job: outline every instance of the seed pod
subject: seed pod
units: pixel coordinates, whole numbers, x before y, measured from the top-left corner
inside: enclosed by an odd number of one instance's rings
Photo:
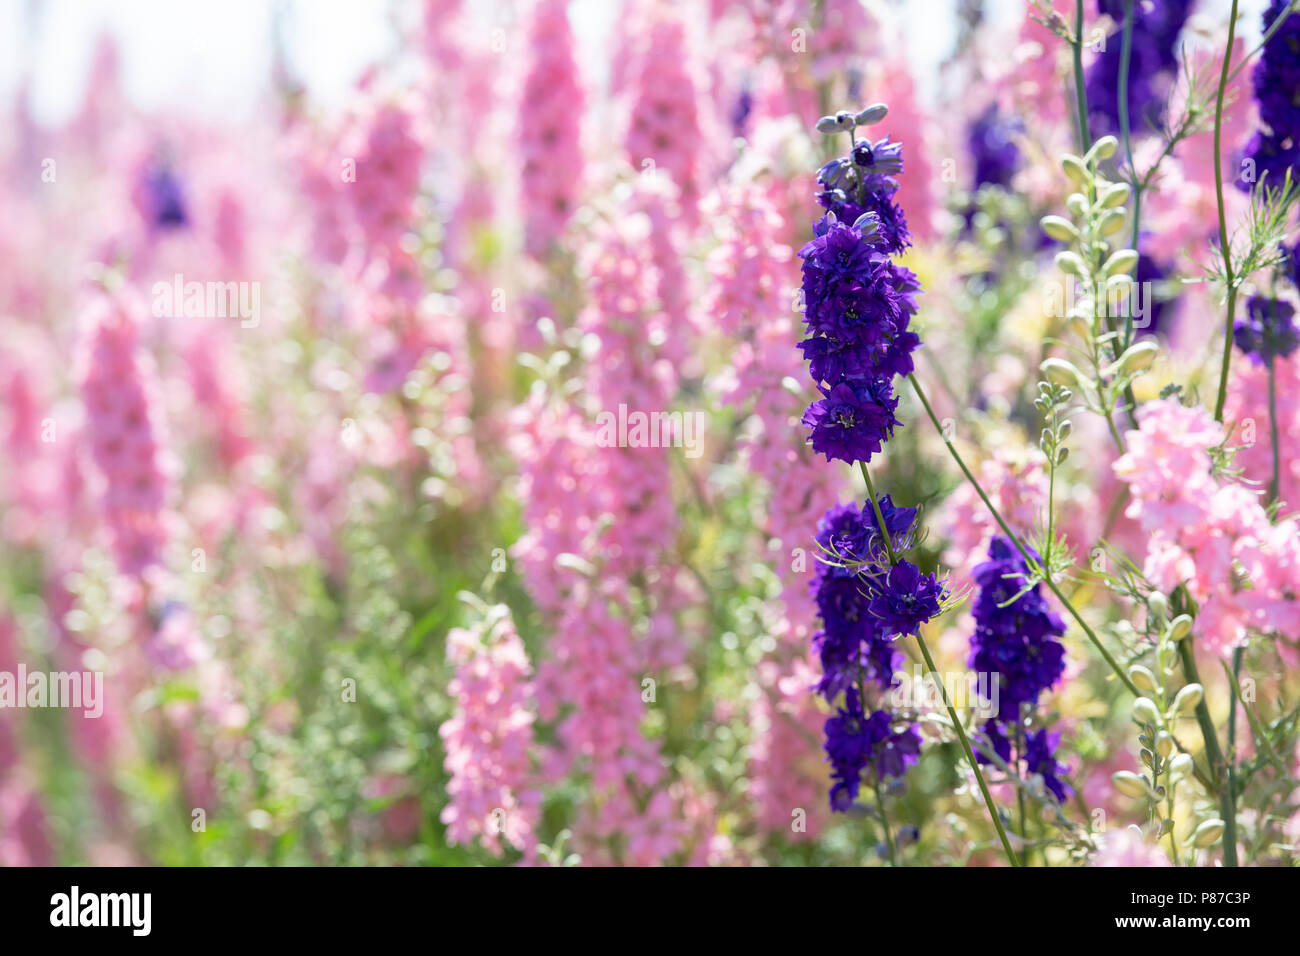
[[[1139,697],[1134,702],[1132,709],[1132,716],[1138,723],[1157,725],[1160,721],[1159,711],[1152,699],[1145,697]]]
[[[855,117],[855,121],[857,125],[862,126],[871,125],[879,122],[884,119],[888,112],[888,108],[886,104],[882,103],[876,103],[867,107],[858,113]]]
[[[1197,827],[1192,836],[1192,843],[1199,848],[1205,848],[1211,846],[1221,838],[1225,828],[1224,820],[1214,818],[1203,822]]]
[[[1128,673],[1130,678],[1138,689],[1145,692],[1154,692],[1157,686],[1154,675],[1149,669],[1144,666],[1139,664],[1135,664],[1130,667]]]
[[[1078,239],[1079,233],[1076,227],[1068,220],[1063,217],[1052,215],[1043,217],[1040,221],[1040,225],[1044,233],[1050,237],[1060,241],[1071,242]]]
[[[1182,715],[1187,715],[1193,712],[1203,698],[1204,694],[1202,685],[1195,683],[1184,686],[1176,696],[1171,708],[1172,713]]]

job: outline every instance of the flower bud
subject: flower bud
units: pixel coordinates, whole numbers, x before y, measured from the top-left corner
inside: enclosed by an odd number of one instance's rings
[[[1061,161],[1062,169],[1069,178],[1078,185],[1086,185],[1091,177],[1081,159],[1071,154],[1066,154]]]
[[[1124,211],[1120,209],[1110,209],[1103,215],[1098,224],[1098,230],[1099,234],[1106,236],[1114,234],[1122,229],[1126,220],[1126,215]]]
[[[1130,678],[1138,689],[1145,692],[1150,692],[1155,691],[1157,686],[1154,675],[1149,669],[1144,666],[1139,664],[1135,664],[1130,667],[1128,673]]]
[[[1190,616],[1183,614],[1175,618],[1171,623],[1167,632],[1167,636],[1170,641],[1180,641],[1190,633],[1192,625],[1192,620]]]
[[[1141,776],[1128,771],[1122,771],[1112,774],[1112,783],[1119,792],[1129,797],[1140,798],[1150,797],[1151,793],[1149,786]]]
[[[1221,837],[1225,828],[1224,820],[1215,818],[1202,822],[1193,833],[1192,842],[1197,848],[1207,848],[1217,842]]]
[[[1040,364],[1040,371],[1049,381],[1057,384],[1081,387],[1085,384],[1082,373],[1071,363],[1067,360],[1055,357],[1050,357]]]
[[[1069,274],[1081,277],[1086,276],[1086,267],[1081,257],[1069,250],[1056,253],[1055,262],[1059,269]]]
[[[818,132],[829,134],[834,133],[838,131],[838,125],[835,117],[831,116],[822,116],[817,122],[815,127]]]
[[[1114,365],[1115,373],[1123,375],[1131,374],[1142,371],[1150,367],[1158,352],[1158,344],[1150,339],[1145,339],[1134,344],[1124,351]]]
[[[1192,713],[1203,698],[1204,694],[1202,685],[1195,683],[1183,687],[1176,696],[1171,708],[1172,713],[1182,715],[1188,715]]]
[[[1131,194],[1131,188],[1125,183],[1116,183],[1107,188],[1100,198],[1099,203],[1102,208],[1112,209],[1121,206],[1127,202]]]
[[[839,130],[846,131],[851,130],[856,126],[855,121],[854,114],[842,110],[837,112],[834,117],[836,125]]]
[[[1094,162],[1111,158],[1115,153],[1118,146],[1118,140],[1112,135],[1107,135],[1097,140],[1092,146],[1085,157],[1085,162]]]
[[[884,119],[888,111],[887,105],[883,103],[876,103],[867,107],[858,113],[855,118],[856,124],[860,126],[872,125],[879,122]]]
[[[1154,592],[1147,598],[1147,605],[1150,615],[1157,620],[1162,620],[1167,617],[1169,608],[1167,599],[1163,593],[1159,592]]]
[[[1077,228],[1068,220],[1063,217],[1052,215],[1043,217],[1040,221],[1040,225],[1044,233],[1054,239],[1066,242],[1077,240],[1079,236]]]
[[[1071,194],[1067,199],[1066,206],[1068,212],[1077,218],[1083,217],[1088,212],[1088,201],[1086,197],[1080,193],[1075,193]]]
[[[1108,276],[1123,273],[1129,273],[1136,267],[1139,257],[1137,251],[1132,249],[1121,249],[1112,254],[1106,261],[1102,268],[1102,273]]]
[[[1157,736],[1155,744],[1156,752],[1163,758],[1169,758],[1173,752],[1175,747],[1174,741],[1171,735],[1162,731]]]
[[[1133,702],[1132,715],[1134,720],[1143,725],[1159,726],[1160,721],[1159,710],[1151,699],[1146,697],[1139,697]]]
[[[1171,782],[1177,783],[1191,775],[1194,769],[1194,763],[1192,757],[1185,753],[1180,753],[1170,761],[1169,769]]]

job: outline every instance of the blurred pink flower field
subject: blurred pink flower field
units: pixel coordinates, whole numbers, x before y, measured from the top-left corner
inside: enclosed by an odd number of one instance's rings
[[[54,69],[34,53],[2,94],[0,302],[0,865],[1293,866],[1300,857],[1300,457],[1300,187],[1300,8],[1286,0],[1104,0],[933,4],[882,0],[423,0],[375,7],[384,49],[339,97],[306,80],[305,54],[273,41],[247,112],[141,104],[120,39],[101,34],[72,115],[51,119],[36,108],[32,80]],[[299,21],[346,34],[331,9],[296,6]]]

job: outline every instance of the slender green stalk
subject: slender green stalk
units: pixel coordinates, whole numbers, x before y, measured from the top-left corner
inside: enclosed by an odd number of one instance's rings
[[[1128,165],[1133,177],[1133,205],[1130,247],[1137,250],[1140,236],[1141,185],[1137,181],[1131,142],[1131,125],[1128,106],[1128,95],[1133,23],[1133,0],[1126,0],[1119,72],[1118,109],[1122,137]],[[1127,316],[1124,343],[1125,349],[1131,342],[1133,331],[1132,308]]]
[[[1228,723],[1227,786],[1225,801],[1229,814],[1225,819],[1224,843],[1225,853],[1225,865],[1237,865],[1236,830],[1235,826],[1236,810],[1236,717],[1238,699],[1237,690],[1243,651],[1242,647],[1236,647],[1233,653],[1232,667],[1233,679],[1230,689],[1230,707]],[[1230,857],[1232,862],[1227,862]]]
[[[1245,67],[1264,47],[1289,16],[1294,13],[1300,12],[1300,5],[1293,1],[1283,10],[1263,34],[1260,43],[1244,56],[1243,60],[1228,74],[1228,81],[1230,84]]]
[[[1096,634],[1049,575],[1044,575],[1043,580],[1073,618],[1119,679],[1135,697],[1143,696],[1127,673],[1104,646]],[[998,524],[1009,539],[1026,560],[1032,564],[1035,560],[992,503],[959,454],[951,441],[944,439],[950,454]],[[911,374],[908,378],[936,430],[943,436],[943,429],[915,375]]]
[[[865,461],[859,461],[860,469],[865,481],[869,497],[891,566],[897,563],[896,554],[882,513],[877,500],[877,496]]]
[[[1278,501],[1280,490],[1280,453],[1279,434],[1276,404],[1276,386],[1275,363],[1274,359],[1270,357],[1267,368],[1271,447],[1272,453],[1272,468],[1268,504],[1272,505]]]
[[[1020,862],[1011,845],[1000,816],[997,810],[962,723],[950,701],[944,683],[940,678],[927,644],[918,629],[916,639],[930,674],[939,688],[946,710],[959,738],[969,764],[974,772],[979,788],[1008,860],[1013,867],[1020,867]]]
[[[1223,259],[1227,289],[1227,312],[1224,330],[1222,363],[1215,409],[1215,420],[1222,423],[1233,342],[1236,296],[1237,292],[1227,225],[1223,187],[1222,150],[1222,131],[1223,109],[1238,12],[1238,0],[1232,0],[1227,41],[1216,98],[1213,152],[1220,247]]]
[[[1237,866],[1235,835],[1236,831],[1235,802],[1231,797],[1230,788],[1225,786],[1226,763],[1217,738],[1217,734],[1204,695],[1195,708],[1196,718],[1201,731],[1214,789],[1219,791],[1221,812],[1225,826],[1223,841],[1224,847],[1224,866]],[[1191,645],[1191,637],[1189,636],[1178,642],[1180,659],[1186,676],[1189,682],[1200,684],[1204,687],[1199,675]]]
[[[1084,152],[1091,148],[1091,138],[1087,116],[1087,103],[1083,72],[1082,59],[1083,0],[1076,0],[1076,11],[1074,35],[1072,46],[1074,83],[1080,141]]]
[[[964,752],[976,778],[991,819],[997,831],[1005,852],[1012,866],[1020,865],[1007,836],[1002,822],[962,724],[950,702],[944,682],[940,678],[927,646],[918,629],[916,639],[930,674],[938,686],[950,719],[960,739]],[[878,504],[874,488],[865,462],[859,462],[878,525],[888,553],[891,566],[897,561],[887,527]],[[883,803],[877,795],[879,800],[883,820]],[[891,843],[891,860],[893,852]]]
[[[880,782],[880,775],[877,768],[876,778],[874,783],[874,787],[881,824],[884,831],[890,865],[898,866],[897,854],[892,832],[887,818],[884,797]]]

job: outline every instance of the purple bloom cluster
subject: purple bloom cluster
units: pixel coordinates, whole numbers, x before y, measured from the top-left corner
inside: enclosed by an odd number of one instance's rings
[[[897,635],[917,633],[919,626],[940,613],[948,592],[945,584],[904,559],[889,563],[874,509],[869,502],[859,508],[848,504],[833,506],[820,521],[816,541],[824,555],[811,588],[823,626],[813,639],[824,671],[817,689],[832,704],[842,693],[846,704],[826,723],[826,749],[839,781],[831,795],[832,809],[844,810],[857,794],[857,772],[869,765],[882,775],[901,776],[908,762],[903,756],[914,753],[920,741],[911,730],[887,738],[881,735],[890,725],[890,716],[881,710],[864,720],[858,702],[868,680],[889,689],[901,657],[893,646]],[[895,506],[888,494],[876,500],[895,549],[910,547],[915,535],[917,509]]]
[[[889,259],[910,243],[905,219],[892,198],[899,186],[894,176],[902,171],[901,145],[885,138],[877,142],[857,142],[849,157],[834,160],[821,169],[819,201],[828,211],[815,228],[815,238],[801,249],[804,317],[809,336],[799,345],[810,364],[810,373],[823,397],[811,405],[803,419],[816,452],[851,463],[871,461],[899,423],[894,413],[898,403],[892,385],[893,376],[910,374],[914,366],[911,354],[921,342],[908,327],[920,288],[915,275]]]
[[[800,345],[821,396],[803,416],[814,451],[850,464],[869,462],[898,426],[893,376],[911,374],[919,337],[908,328],[920,288],[916,276],[890,259],[911,243],[905,217],[893,200],[903,166],[901,145],[885,139],[854,141],[849,155],[826,164],[819,172],[819,203],[827,212],[815,227],[815,238],[800,250],[807,337]],[[824,672],[816,688],[830,704],[843,700],[825,726],[825,748],[835,782],[829,798],[833,811],[847,810],[857,798],[863,773],[870,771],[877,779],[902,776],[919,755],[920,737],[911,726],[895,731],[892,715],[880,709],[866,715],[862,701],[870,681],[889,689],[900,659],[894,644],[898,635],[917,634],[921,625],[940,613],[948,596],[946,584],[897,555],[914,544],[917,509],[895,506],[888,494],[862,506],[836,505],[819,522],[816,540],[822,555],[811,590],[823,626],[813,638]],[[819,130],[851,130],[865,116],[887,112],[883,106],[857,115],[843,112],[819,121]]]
[[[1192,7],[1192,0],[1159,0],[1151,4],[1134,0],[1127,96],[1130,128],[1135,134],[1163,122],[1168,88],[1178,68],[1177,40]],[[1122,36],[1118,33],[1108,41],[1086,76],[1086,94],[1090,115],[1090,125],[1100,134],[1120,132],[1119,105],[1120,71],[1122,56]],[[1098,11],[1122,26],[1125,18],[1125,0],[1098,0]]]
[[[145,216],[152,227],[160,229],[173,229],[185,227],[189,222],[184,193],[180,180],[169,166],[161,164],[152,164],[142,173],[141,186]]]
[[[851,688],[845,693],[844,703],[825,724],[826,739],[824,747],[831,765],[834,783],[830,793],[830,806],[835,811],[848,810],[858,796],[863,772],[870,769],[878,780],[890,777],[901,777],[908,767],[918,761],[921,741],[914,728],[909,726],[896,732],[891,715],[879,709],[866,716],[858,692]]]
[[[1300,178],[1300,93],[1300,16],[1292,13],[1267,42],[1252,75],[1253,87],[1263,128],[1254,134],[1245,149],[1245,155],[1255,162],[1256,183],[1267,174],[1268,182],[1279,186],[1289,168],[1294,178]],[[1273,0],[1263,15],[1263,29],[1267,29],[1286,8],[1289,0]],[[1239,188],[1249,190],[1252,184],[1238,179]]]
[[[1289,303],[1282,300],[1254,294],[1247,300],[1247,316],[1236,321],[1234,328],[1234,343],[1258,365],[1270,365],[1277,357],[1288,358],[1300,344],[1300,332],[1295,323],[1295,308]]]
[[[980,591],[973,610],[975,628],[968,665],[974,670],[995,675],[999,681],[999,705],[1003,714],[986,721],[983,730],[994,752],[1008,764],[1013,764],[1012,743],[1020,732],[1022,710],[1035,707],[1041,694],[1059,680],[1065,669],[1064,648],[1058,639],[1065,634],[1065,623],[1051,610],[1040,591],[1040,583],[1027,588],[1031,576],[1025,559],[1006,537],[995,536],[990,545],[987,560],[973,570]],[[1047,787],[1061,800],[1068,789],[1057,777],[1065,771],[1056,764],[1053,754],[1057,739],[1040,730],[1021,741],[1015,760],[1025,760],[1028,774],[1041,774]],[[978,755],[981,764],[990,761],[982,754]]]
[[[968,132],[968,147],[974,162],[974,177],[973,188],[977,189],[984,185],[1009,186],[1020,160],[1020,149],[1015,140],[1025,129],[1019,119],[1004,117],[993,103],[970,126]]]

